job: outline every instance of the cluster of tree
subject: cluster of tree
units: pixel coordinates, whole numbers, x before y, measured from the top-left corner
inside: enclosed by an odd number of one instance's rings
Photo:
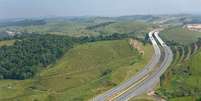
[[[78,43],[94,42],[97,41],[112,40],[118,40],[128,38],[132,38],[140,41],[144,43],[144,44],[149,43],[149,39],[148,41],[147,37],[143,38],[137,38],[135,35],[131,34],[126,34],[114,33],[109,35],[105,35],[91,36],[84,36],[73,38],[74,41]]]
[[[38,25],[45,25],[46,23],[46,21],[44,20],[23,20],[19,21],[15,21],[9,22],[0,23],[0,27],[13,26],[25,26]]]
[[[80,43],[92,42],[106,40],[117,40],[126,38],[130,37],[126,34],[123,34],[116,33],[109,35],[105,35],[91,36],[82,36],[77,38],[73,38],[75,42]]]
[[[20,37],[16,37],[16,41],[14,45],[10,46],[4,46],[0,48],[0,78],[3,79],[24,79],[29,78],[33,76],[37,73],[37,71],[50,64],[55,62],[58,58],[62,56],[64,52],[73,47],[73,43],[72,38],[65,36],[66,37],[61,36],[51,35],[38,35],[34,34],[32,35],[27,35]]]

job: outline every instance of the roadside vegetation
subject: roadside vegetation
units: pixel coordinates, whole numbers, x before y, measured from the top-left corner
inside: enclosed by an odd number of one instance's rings
[[[195,42],[189,45],[188,43],[188,45],[170,44],[174,53],[174,59],[171,66],[170,66],[166,72],[161,78],[160,88],[157,92],[159,95],[171,101],[200,101],[201,91],[200,84],[201,86],[200,75],[201,77],[200,73],[201,69],[199,68],[201,65],[200,63],[201,59],[201,49],[200,51],[201,44],[201,40],[199,37],[198,41]]]
[[[155,98],[151,96],[146,95],[142,95],[137,97],[136,97],[129,100],[130,101],[156,101],[156,98]]]

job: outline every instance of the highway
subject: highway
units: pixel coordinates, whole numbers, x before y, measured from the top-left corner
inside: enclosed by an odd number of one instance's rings
[[[160,77],[165,71],[171,63],[172,59],[173,59],[173,55],[171,50],[162,40],[158,35],[159,32],[155,32],[154,34],[156,38],[162,47],[164,56],[164,58],[162,62],[161,64],[160,62],[160,66],[155,68],[156,69],[150,76],[150,77],[145,80],[143,81],[145,82],[141,82],[141,85],[137,85],[139,86],[133,88],[128,91],[130,92],[127,92],[120,96],[116,99],[114,100],[117,101],[126,101],[133,97],[134,97],[149,91],[153,89],[155,88],[153,87],[155,87],[158,82],[159,84]]]
[[[153,89],[158,82],[159,84],[160,77],[165,71],[170,64],[172,60],[173,55],[171,50],[159,36],[158,37],[159,31],[155,30],[149,33],[149,38],[154,48],[155,53],[152,57],[148,64],[139,72],[128,80],[115,87],[110,90],[109,90],[104,93],[97,96],[92,99],[92,101],[126,101],[133,97],[134,97],[149,91]],[[155,39],[157,39],[161,46],[161,49],[159,46]],[[164,57],[161,63],[162,54]],[[163,50],[163,52],[160,51]]]

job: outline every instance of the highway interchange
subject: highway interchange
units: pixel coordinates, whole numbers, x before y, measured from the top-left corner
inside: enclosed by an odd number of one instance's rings
[[[154,89],[155,86],[159,83],[160,79],[160,77],[165,71],[171,63],[171,62],[173,58],[173,54],[171,50],[159,36],[159,30],[156,30],[149,32],[149,38],[153,46],[155,53],[152,57],[148,64],[139,72],[128,80],[113,88],[93,98],[92,101],[127,101],[132,98],[139,95],[143,94],[150,91]]]

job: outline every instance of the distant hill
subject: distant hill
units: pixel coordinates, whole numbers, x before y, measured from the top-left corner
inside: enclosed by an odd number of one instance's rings
[[[46,23],[46,21],[44,20],[30,20],[28,19],[26,20],[12,21],[2,22],[0,23],[0,27],[14,26],[25,26],[38,25],[45,25]]]

